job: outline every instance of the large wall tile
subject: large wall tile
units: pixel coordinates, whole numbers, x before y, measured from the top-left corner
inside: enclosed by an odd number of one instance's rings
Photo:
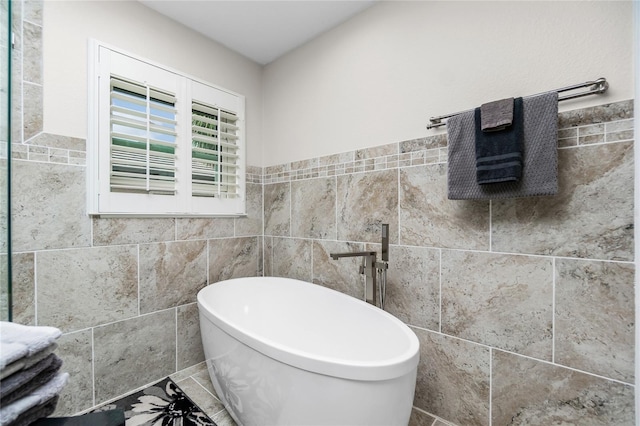
[[[207,285],[207,241],[185,241],[139,245],[140,265],[139,282],[140,288],[140,313],[147,313],[189,303],[195,302],[198,291]]]
[[[553,296],[553,273],[552,260],[547,258],[447,250],[442,251],[442,332],[488,345],[543,359],[551,360],[552,350]]]
[[[336,181],[335,177],[292,181],[291,186],[291,236],[301,238],[336,239]]]
[[[64,416],[68,416],[76,413],[94,405],[93,383],[93,367],[92,350],[93,346],[92,337],[92,330],[89,329],[63,335],[57,340],[58,346],[56,353],[64,362],[60,370],[69,373],[70,377],[62,392],[54,415],[57,417]]]
[[[234,218],[176,218],[176,239],[181,240],[208,239],[215,238],[234,237]]]
[[[23,27],[23,73],[24,71],[23,77],[25,81],[42,85],[43,81],[42,56],[42,27],[29,22],[24,22]]]
[[[35,253],[16,253],[12,255],[12,262],[11,266],[12,270],[12,309],[12,321],[22,324],[29,325],[35,325]]]
[[[400,244],[409,245],[448,248],[477,249],[489,249],[489,202],[473,200],[447,200],[447,179],[446,164],[436,164],[404,168],[400,169]]]
[[[12,251],[19,251],[79,247],[86,247],[90,245],[91,226],[89,218],[86,214],[86,202],[85,167],[30,162],[17,160],[12,163]]]
[[[391,246],[389,256],[389,268],[387,274],[385,309],[406,323],[420,327],[439,331],[440,301],[440,255],[439,250],[415,247],[397,246]]]
[[[414,402],[416,407],[460,425],[468,426],[489,425],[490,371],[490,348],[435,333],[415,328],[413,329],[420,341],[420,357]]]
[[[284,183],[264,184],[264,231],[265,235],[280,236],[290,236],[291,220],[291,192],[289,181]]]
[[[635,331],[634,290],[634,266],[630,264],[562,259],[556,259],[556,270],[555,362],[571,367],[630,383],[634,383],[634,335]]]
[[[337,176],[337,234],[339,240],[366,242],[380,242],[381,224],[389,223],[390,243],[398,243],[398,170],[385,170],[362,173],[357,173]]]
[[[43,128],[43,86],[39,84],[35,84],[25,81],[23,81],[23,128],[24,142],[28,141],[33,137],[42,132]],[[28,64],[23,64],[23,71],[25,78],[28,72],[27,68]]]
[[[138,267],[136,246],[117,246],[85,249],[61,250],[38,252],[36,258],[37,306],[38,324],[58,327],[67,332],[127,318],[138,314]]]
[[[242,218],[235,218],[235,236],[246,236],[263,235],[263,195],[262,193],[263,185],[258,184],[246,183],[246,208],[247,216]]]
[[[359,272],[359,268],[362,263],[362,258],[356,257],[347,257],[334,260],[330,257],[330,253],[359,252],[364,250],[364,244],[360,243],[337,242],[331,241],[313,241],[313,283],[319,284],[332,289],[349,295],[364,301],[364,278]]]
[[[633,212],[634,208],[633,185],[633,143],[624,142],[559,150],[559,194],[551,197],[536,197],[508,200],[495,201],[493,207],[492,248],[497,251],[540,254],[608,260],[633,260]]]
[[[630,426],[634,425],[634,392],[633,387],[546,363],[499,351],[494,351],[492,365],[492,409],[493,425],[555,425]]]
[[[199,311],[196,303],[177,307],[177,371],[181,370],[205,361],[202,340],[200,332]]]
[[[176,219],[172,218],[93,218],[93,244],[97,246],[108,245],[146,243],[170,241],[175,240],[175,223]]]
[[[97,327],[94,330],[95,396],[97,404],[105,401],[169,375],[176,371],[176,315],[175,308]]]
[[[244,277],[253,277],[257,275],[259,258],[258,243],[258,237],[244,237],[240,238],[217,239],[209,240],[209,284],[229,279]]]
[[[312,280],[312,242],[308,240],[288,238],[273,238],[272,257],[272,276],[291,278],[311,282]]]

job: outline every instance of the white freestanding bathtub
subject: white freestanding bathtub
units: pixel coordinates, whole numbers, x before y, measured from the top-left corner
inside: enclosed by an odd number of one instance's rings
[[[266,277],[227,280],[207,286],[197,294],[203,344],[209,371],[215,390],[236,422],[242,426],[301,425],[407,425],[411,414],[419,355],[419,343],[415,334],[397,318],[369,304],[328,288],[298,280]]]

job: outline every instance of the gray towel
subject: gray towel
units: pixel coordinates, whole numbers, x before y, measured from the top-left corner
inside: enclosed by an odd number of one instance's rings
[[[557,130],[558,110],[557,103],[558,95],[556,91],[523,98],[524,122],[524,134],[523,151],[524,159],[522,177],[519,182],[506,182],[489,185],[480,185],[476,182],[475,135],[475,126],[474,109],[449,118],[447,122],[448,140],[448,199],[493,199],[548,195],[555,195],[558,191],[557,156]]]
[[[2,370],[0,372],[0,381],[20,371],[28,368],[34,365],[48,356],[56,350],[58,345],[55,341],[48,346],[44,349],[28,357],[24,357],[8,365]]]
[[[62,365],[62,360],[53,353],[29,368],[20,371],[0,381],[0,404],[6,405],[28,394],[42,385],[46,383],[54,377]]]
[[[522,146],[524,129],[523,122],[523,100],[520,96],[513,101],[513,115],[512,124],[501,131],[485,132],[481,130],[481,108],[475,108],[475,139],[476,161],[476,181],[480,184],[494,184],[504,182],[519,181],[522,175]]]
[[[512,97],[482,104],[480,108],[481,120],[481,130],[484,132],[491,132],[504,130],[507,127],[512,125],[513,121],[514,98]]]
[[[0,425],[8,425],[33,408],[46,403],[54,397],[59,395],[69,378],[69,373],[59,373],[48,382],[33,391],[28,395],[21,398],[9,404],[2,404],[0,407]]]
[[[59,398],[58,394],[44,403],[30,408],[23,413],[15,420],[6,426],[27,426],[40,419],[45,418],[50,415],[54,412],[57,405]]]

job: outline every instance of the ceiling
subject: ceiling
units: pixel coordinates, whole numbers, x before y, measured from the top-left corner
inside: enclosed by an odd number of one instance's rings
[[[143,4],[170,18],[243,55],[262,65],[267,64],[366,9],[379,0],[291,0],[279,1],[269,0],[237,1],[219,0],[138,0]]]

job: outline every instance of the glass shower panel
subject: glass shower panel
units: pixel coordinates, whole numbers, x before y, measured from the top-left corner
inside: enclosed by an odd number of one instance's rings
[[[9,210],[10,178],[10,160],[9,156],[10,144],[10,123],[11,107],[10,103],[11,49],[11,0],[0,0],[0,58],[0,115],[0,320],[4,321],[11,320],[12,313],[11,296],[11,283],[10,228],[9,224],[10,218]]]

